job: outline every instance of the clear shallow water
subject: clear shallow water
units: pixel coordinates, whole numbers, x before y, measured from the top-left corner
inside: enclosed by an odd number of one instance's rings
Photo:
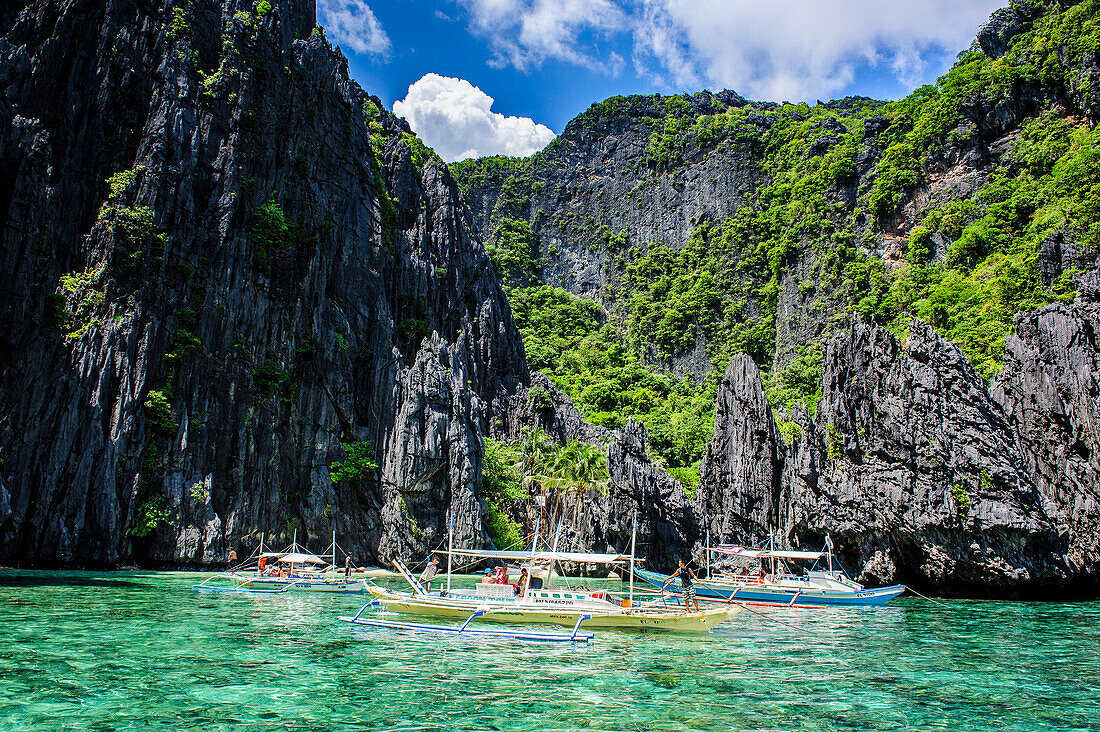
[[[950,601],[947,608],[908,598],[883,609],[769,610],[766,618],[746,612],[701,637],[599,631],[592,646],[565,647],[412,636],[396,632],[353,628],[334,619],[357,610],[363,599],[301,594],[260,597],[198,594],[189,588],[203,577],[192,573],[4,572],[0,572],[0,730],[192,729],[197,730],[710,730],[1004,730],[1097,729],[1100,723],[1100,604],[1039,604]]]

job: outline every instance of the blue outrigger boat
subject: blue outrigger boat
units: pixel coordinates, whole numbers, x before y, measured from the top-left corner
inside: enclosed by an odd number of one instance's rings
[[[852,580],[840,569],[834,569],[832,543],[827,537],[825,549],[820,552],[749,548],[738,545],[723,545],[706,548],[707,555],[708,577],[696,584],[696,595],[701,599],[803,607],[842,606],[870,606],[883,605],[906,590],[904,584],[877,588],[866,588]],[[636,574],[657,587],[666,586],[675,593],[683,592],[678,579],[669,582],[669,576],[639,568]],[[747,564],[738,570],[712,571],[711,554],[758,565],[753,572]],[[801,575],[787,572],[782,563],[795,560],[813,562],[809,571]],[[827,562],[824,569],[817,569],[823,559]]]

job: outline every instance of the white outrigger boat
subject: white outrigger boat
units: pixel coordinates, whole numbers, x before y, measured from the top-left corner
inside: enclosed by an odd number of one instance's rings
[[[713,601],[758,603],[791,606],[867,606],[882,605],[906,591],[904,584],[877,588],[867,588],[851,579],[834,564],[831,539],[827,537],[825,548],[819,552],[774,549],[771,539],[766,548],[750,548],[738,545],[706,546],[708,577],[696,585],[696,597]],[[669,581],[668,576],[645,570],[638,570],[639,576],[658,587],[667,585],[675,592],[680,592],[679,580]],[[747,562],[738,570],[715,571],[711,566],[711,555]],[[784,561],[805,561],[813,563],[809,570],[799,575],[785,570]],[[749,564],[756,564],[756,571],[751,571]],[[825,566],[818,569],[824,559]]]
[[[196,590],[208,592],[237,592],[255,594],[276,594],[289,592],[363,593],[367,585],[362,578],[346,578],[334,564],[337,548],[334,535],[330,555],[316,556],[295,542],[284,551],[265,551],[263,538],[255,555],[256,562],[255,566],[240,566],[212,576],[195,586]],[[331,556],[332,562],[327,560],[325,556]]]
[[[632,537],[632,553],[628,555],[549,551],[508,551],[450,548],[436,553],[447,557],[446,584],[441,590],[429,592],[398,562],[398,568],[412,587],[412,592],[401,592],[370,585],[367,589],[388,612],[434,617],[468,618],[500,623],[545,624],[572,626],[575,633],[582,621],[585,628],[643,629],[682,632],[706,632],[741,610],[739,605],[688,612],[668,603],[667,596],[641,603],[634,602],[633,568],[635,561]],[[474,560],[499,560],[505,562],[519,562],[533,578],[539,575],[551,578],[554,564],[564,562],[579,564],[628,565],[631,572],[629,590],[625,597],[602,588],[594,590],[570,587],[554,587],[530,581],[520,594],[515,585],[479,582],[474,588],[454,588],[451,583],[452,561],[456,556]],[[351,618],[340,618],[349,622],[356,622]]]

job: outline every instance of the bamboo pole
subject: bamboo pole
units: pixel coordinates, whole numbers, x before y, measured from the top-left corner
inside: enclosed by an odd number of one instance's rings
[[[637,516],[637,510],[634,511],[631,543],[630,566],[629,595],[628,603],[633,608],[634,580],[635,550],[636,546]]]
[[[447,592],[449,595],[451,588],[451,576],[452,568],[453,546],[454,512],[453,507],[449,509],[448,549],[447,566]]]

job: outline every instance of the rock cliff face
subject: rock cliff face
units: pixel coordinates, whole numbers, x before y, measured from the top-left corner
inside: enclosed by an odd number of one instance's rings
[[[786,545],[821,546],[827,533],[833,537],[839,554],[865,582],[901,581],[946,592],[1012,594],[1027,588],[1062,585],[1071,579],[1058,505],[1039,490],[1018,448],[1016,436],[982,381],[956,347],[938,337],[930,327],[916,320],[904,346],[887,331],[856,319],[829,342],[825,360],[823,396],[814,420],[795,414],[789,440],[777,430],[756,369],[744,358],[730,365],[720,389],[714,441],[704,460],[702,498],[710,517],[740,516],[738,524],[712,519],[712,535],[727,540],[762,540],[772,532]]]
[[[701,513],[709,519],[709,530],[716,544],[726,540],[747,541],[768,536],[765,528],[775,525],[780,509],[780,492],[782,443],[766,397],[758,368],[748,356],[740,355],[734,357],[719,386],[714,437],[709,445],[701,467],[702,484],[707,487],[698,493]]]
[[[0,44],[0,362],[0,561],[206,561],[265,532],[270,540],[325,538],[333,529],[366,560],[423,551],[441,541],[446,506],[456,509],[459,541],[483,541],[479,446],[494,400],[527,382],[527,369],[508,305],[447,168],[415,157],[409,130],[348,79],[346,62],[314,27],[315,9],[309,1],[240,2],[103,3],[37,1],[5,14]],[[343,461],[351,474],[335,485],[328,469]]]
[[[702,220],[718,221],[733,214],[761,179],[752,142],[747,141],[720,146],[697,144],[683,154],[685,165],[679,170],[650,175],[653,166],[647,146],[655,124],[660,124],[666,115],[664,101],[657,95],[621,98],[607,109],[590,110],[568,123],[562,135],[534,161],[527,174],[540,185],[525,191],[530,196],[518,202],[502,190],[502,177],[469,187],[467,197],[486,242],[505,216],[529,218],[542,252],[554,252],[546,258],[545,282],[588,296],[600,296],[615,253],[598,227],[611,231],[629,231],[633,240],[649,242],[684,242]],[[750,104],[732,91],[716,94],[701,92],[685,100],[684,117],[718,113]],[[758,124],[767,125],[762,115]]]
[[[1054,305],[1017,316],[1015,334],[1007,339],[1005,369],[992,384],[990,392],[1014,430],[1022,464],[1045,498],[1057,506],[1057,519],[1068,531],[1068,559],[1071,569],[1080,574],[1078,582],[1084,589],[1095,583],[1100,561],[1100,376],[1100,351],[1097,338],[1100,333],[1100,273],[1094,271],[1079,279],[1079,300],[1072,305]]]

